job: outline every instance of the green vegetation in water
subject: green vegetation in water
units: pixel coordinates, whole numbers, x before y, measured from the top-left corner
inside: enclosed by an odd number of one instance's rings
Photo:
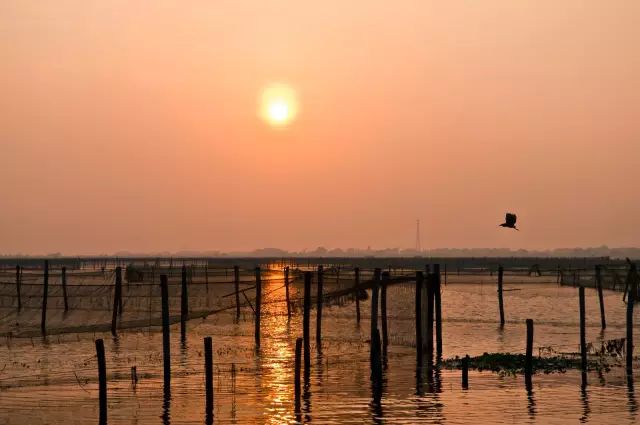
[[[483,371],[487,370],[498,373],[501,375],[514,375],[524,373],[526,356],[523,354],[501,353],[485,353],[479,356],[469,358],[469,369],[475,369],[479,371]],[[556,355],[547,357],[532,357],[532,369],[533,373],[563,373],[570,369],[581,369],[581,360],[579,356]],[[597,358],[592,358],[588,360],[588,370],[610,371],[611,365],[603,355]],[[442,364],[444,368],[451,369],[461,369],[462,365],[462,358],[456,356],[455,358],[445,360]]]

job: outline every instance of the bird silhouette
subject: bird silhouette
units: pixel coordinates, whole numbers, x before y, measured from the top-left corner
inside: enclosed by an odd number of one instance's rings
[[[505,218],[505,222],[499,225],[499,226],[513,229],[518,230],[515,225],[516,223],[517,217],[515,214],[511,213],[506,213]]]

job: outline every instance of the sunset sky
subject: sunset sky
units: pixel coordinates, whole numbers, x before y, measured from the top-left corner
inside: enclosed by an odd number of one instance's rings
[[[244,250],[268,246],[296,250],[318,247],[414,247],[416,218],[421,220],[423,247],[491,247],[536,248],[640,245],[640,2],[635,0],[334,1],[263,1],[1,0],[0,5],[0,183],[0,254],[61,252],[67,254],[108,253],[117,251]],[[264,88],[275,86],[291,90],[299,108],[287,126],[263,120],[261,105]],[[520,233],[497,227],[508,210],[517,213]]]

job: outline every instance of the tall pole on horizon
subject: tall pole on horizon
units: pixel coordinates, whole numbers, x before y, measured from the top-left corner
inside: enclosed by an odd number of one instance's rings
[[[420,229],[420,221],[418,218],[416,221],[416,235],[415,248],[416,252],[422,252],[421,244]]]

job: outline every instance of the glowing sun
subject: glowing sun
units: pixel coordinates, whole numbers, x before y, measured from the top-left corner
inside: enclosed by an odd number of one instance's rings
[[[289,86],[281,84],[274,84],[264,88],[261,94],[259,102],[259,114],[264,121],[275,127],[284,127],[291,123],[296,117],[298,110],[297,96],[294,90]]]

